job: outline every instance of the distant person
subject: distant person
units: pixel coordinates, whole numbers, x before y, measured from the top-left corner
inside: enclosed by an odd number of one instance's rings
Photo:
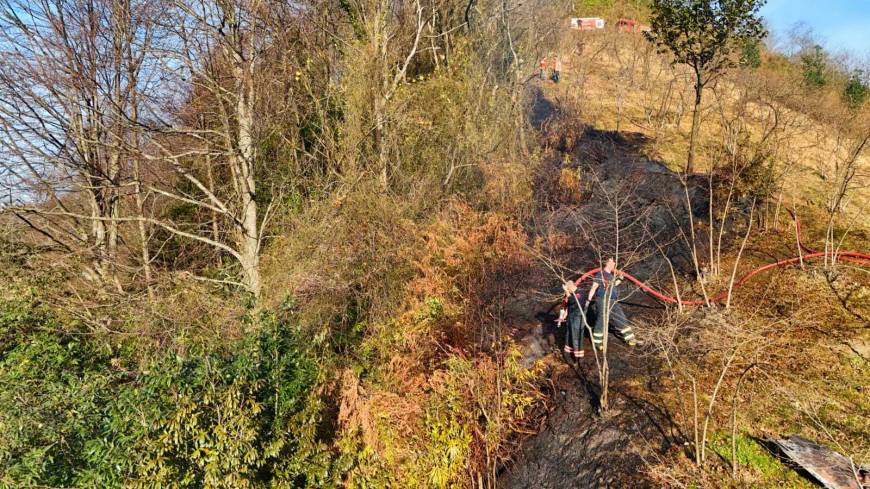
[[[560,73],[562,70],[562,65],[561,58],[557,56],[555,60],[553,71],[552,79],[554,83],[558,83],[560,79]]]
[[[564,323],[566,319],[568,323],[566,327],[564,351],[567,356],[571,356],[576,360],[584,357],[583,343],[585,330],[585,304],[584,299],[578,291],[576,284],[572,281],[567,281],[562,286],[565,293],[563,301],[563,306],[560,312],[558,323]]]
[[[596,274],[588,295],[588,301],[596,300],[596,308],[597,312],[594,331],[592,337],[592,342],[596,348],[602,349],[604,336],[607,332],[605,328],[605,320],[608,320],[608,326],[613,328],[622,339],[630,346],[636,346],[636,339],[628,320],[619,303],[618,287],[624,278],[622,272],[616,272],[616,263],[614,258],[608,258],[603,269]]]
[[[540,60],[539,67],[539,78],[540,80],[544,80],[546,75],[547,63],[547,58],[545,57]]]

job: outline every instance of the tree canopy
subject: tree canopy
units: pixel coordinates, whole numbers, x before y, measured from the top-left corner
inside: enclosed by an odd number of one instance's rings
[[[644,35],[664,53],[672,53],[675,62],[685,64],[692,68],[695,76],[695,100],[688,154],[685,170],[686,174],[693,173],[697,135],[701,121],[701,102],[704,87],[738,63],[746,46],[756,43],[767,34],[758,13],[765,0],[652,0],[651,29]]]
[[[651,30],[645,35],[663,51],[669,51],[677,62],[689,65],[707,83],[735,64],[734,53],[741,51],[745,45],[764,38],[767,33],[758,14],[765,0],[652,0]]]

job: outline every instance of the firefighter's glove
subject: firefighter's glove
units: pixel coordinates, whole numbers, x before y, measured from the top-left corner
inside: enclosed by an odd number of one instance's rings
[[[566,321],[568,313],[566,309],[562,308],[564,309],[560,309],[559,315],[557,320],[556,321],[557,324],[560,325]]]

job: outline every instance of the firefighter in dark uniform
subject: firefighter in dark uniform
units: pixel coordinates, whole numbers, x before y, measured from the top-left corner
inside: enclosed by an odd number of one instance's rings
[[[575,359],[584,358],[583,342],[585,331],[585,302],[575,283],[571,281],[567,281],[562,286],[565,293],[563,303],[558,322],[563,324],[567,318],[568,323],[566,328],[564,352]]]
[[[629,322],[619,303],[618,287],[622,281],[623,275],[616,271],[616,264],[614,258],[609,258],[601,271],[595,274],[594,281],[587,298],[591,302],[595,298],[597,311],[594,331],[592,335],[592,342],[597,349],[603,349],[603,340],[608,328],[605,328],[605,323],[611,328],[630,346],[636,346],[636,338]]]

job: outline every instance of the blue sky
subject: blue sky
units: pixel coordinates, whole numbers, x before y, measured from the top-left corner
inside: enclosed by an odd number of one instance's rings
[[[761,10],[775,36],[785,34],[797,22],[805,22],[823,42],[823,46],[832,51],[847,51],[858,57],[870,56],[870,0],[769,0]]]

